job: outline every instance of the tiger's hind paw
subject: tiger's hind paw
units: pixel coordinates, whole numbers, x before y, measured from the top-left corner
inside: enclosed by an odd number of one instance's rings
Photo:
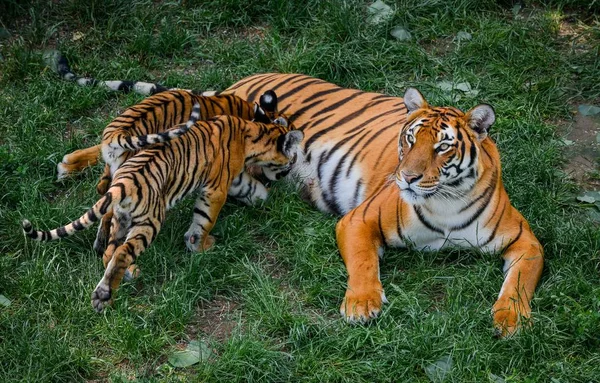
[[[92,304],[93,308],[100,314],[104,309],[106,307],[110,305],[112,301],[111,299],[112,297],[110,286],[101,282],[94,291],[91,296]]]

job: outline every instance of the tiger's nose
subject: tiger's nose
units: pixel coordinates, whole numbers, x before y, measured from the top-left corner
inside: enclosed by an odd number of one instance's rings
[[[409,184],[410,184],[422,178],[424,176],[421,174],[408,173],[404,171],[401,171],[402,176],[405,181]]]

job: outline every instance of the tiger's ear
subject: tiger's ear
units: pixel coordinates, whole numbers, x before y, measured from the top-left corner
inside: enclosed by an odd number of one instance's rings
[[[278,149],[288,157],[294,154],[302,141],[304,137],[303,132],[299,130],[292,130],[283,135],[279,137],[278,144]]]
[[[413,88],[408,88],[404,95],[404,102],[407,108],[409,113],[411,113],[415,110],[428,107],[428,105],[423,96],[417,89]]]
[[[260,107],[264,109],[267,113],[276,113],[277,109],[277,104],[278,102],[276,93],[272,90],[268,90],[262,95],[261,96],[259,102]]]
[[[271,121],[264,111],[259,105],[255,103],[254,106],[254,121],[264,123],[271,123]]]
[[[470,110],[466,114],[466,119],[469,126],[472,130],[476,132],[480,141],[486,138],[488,134],[489,128],[494,124],[495,120],[495,113],[493,107],[487,104],[480,104]]]
[[[274,120],[273,119],[273,123],[284,127],[288,127],[289,123],[287,119],[281,116],[280,116]]]

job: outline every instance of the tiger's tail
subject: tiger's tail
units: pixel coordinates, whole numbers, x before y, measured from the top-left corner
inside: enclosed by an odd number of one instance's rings
[[[56,72],[60,75],[62,79],[75,82],[81,86],[98,86],[106,88],[113,91],[119,91],[127,93],[132,91],[141,95],[148,96],[165,91],[180,89],[178,88],[169,88],[157,83],[152,83],[139,81],[119,80],[99,80],[92,77],[81,77],[72,72],[67,59],[58,51],[53,60],[51,65]],[[208,91],[204,92],[187,89],[185,90],[204,96],[210,96],[220,93],[213,91]]]
[[[120,186],[113,187],[84,214],[79,218],[72,222],[64,226],[48,231],[38,230],[34,229],[30,221],[25,218],[22,222],[22,228],[24,233],[33,240],[40,241],[50,241],[70,236],[79,231],[85,230],[101,219],[113,206],[121,201],[125,197],[123,188]]]
[[[117,146],[125,150],[138,150],[156,144],[166,142],[184,135],[200,118],[201,109],[199,103],[194,103],[190,117],[186,123],[159,133],[136,136],[119,135],[113,139],[110,145],[113,148]]]

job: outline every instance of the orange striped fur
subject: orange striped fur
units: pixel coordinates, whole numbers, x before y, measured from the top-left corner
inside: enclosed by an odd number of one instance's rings
[[[99,313],[110,303],[127,270],[131,272],[136,259],[156,238],[164,221],[166,212],[186,196],[198,191],[192,224],[184,236],[188,249],[195,251],[205,250],[213,244],[214,238],[209,235],[228,194],[233,189],[240,189],[244,181],[252,194],[261,193],[258,182],[252,179],[244,170],[246,165],[264,167],[277,166],[285,170],[294,159],[303,134],[289,126],[286,119],[278,118],[276,125],[247,121],[233,116],[221,116],[209,121],[199,121],[190,127],[178,127],[182,132],[182,136],[170,135],[162,144],[140,151],[121,165],[116,171],[108,190],[95,205],[78,219],[69,224],[50,231],[37,231],[27,219],[22,224],[25,234],[34,240],[47,241],[66,237],[89,227],[108,213],[112,213],[108,243],[102,259],[107,270],[92,295],[92,305]],[[263,187],[262,194],[267,194]]]

